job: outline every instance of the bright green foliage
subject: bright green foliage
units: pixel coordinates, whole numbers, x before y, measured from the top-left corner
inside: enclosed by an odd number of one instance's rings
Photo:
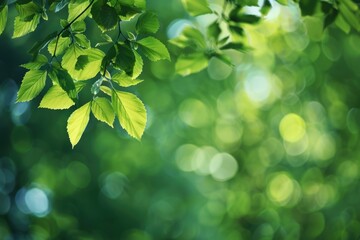
[[[44,88],[47,74],[47,72],[43,70],[29,70],[25,75],[22,81],[22,83],[18,92],[17,101],[18,102],[24,102],[29,101],[36,97],[41,91]]]
[[[39,69],[43,66],[48,63],[48,58],[45,56],[41,54],[38,54],[35,59],[31,62],[24,64],[20,65],[23,67],[29,70],[32,69],[37,70],[35,69]]]
[[[162,43],[157,39],[153,37],[147,37],[136,42],[138,43],[138,44],[145,56],[151,60],[152,61],[156,61],[164,59],[170,60],[170,56],[168,51],[164,44]]]
[[[204,53],[198,52],[194,52],[196,53],[185,54],[181,55],[177,60],[175,67],[176,72],[182,76],[186,76],[191,74],[196,73],[204,69],[208,66],[208,58]]]
[[[75,104],[73,100],[68,96],[67,92],[63,90],[60,86],[56,85],[53,85],[44,96],[42,99],[40,103],[39,108],[44,108],[56,110],[68,109],[69,108]]]
[[[59,84],[63,90],[67,92],[68,96],[73,99],[77,99],[77,93],[76,89],[75,84],[72,79],[68,72],[63,69],[53,65],[50,71],[49,72],[49,76],[51,80],[52,80],[54,84]]]
[[[68,49],[70,44],[71,44],[71,39],[68,37],[60,37],[57,39],[53,39],[48,45],[48,50],[50,54],[53,54],[55,51],[56,41],[57,43],[56,56],[60,55],[64,53],[64,51]]]
[[[80,47],[76,45],[72,45],[65,53],[62,60],[62,67],[67,70],[73,79],[78,80],[87,80],[92,78],[96,76],[100,70],[102,60],[105,54],[101,50],[93,48],[84,50]],[[81,56],[86,56],[86,61],[81,61]],[[79,59],[81,62],[79,65]]]
[[[133,94],[127,92],[119,91],[112,91],[112,101],[113,107],[118,118],[120,124],[127,132],[131,136],[139,140],[140,140],[142,136],[145,129],[146,123],[146,111],[145,107],[141,101]]]
[[[277,2],[283,5],[287,5],[288,4],[288,0],[276,0]],[[314,0],[314,2],[315,2],[315,1]]]
[[[158,30],[160,26],[158,19],[155,13],[151,12],[145,12],[140,15],[136,24],[136,29],[137,33],[156,33]]]
[[[212,13],[212,10],[209,8],[208,3],[206,0],[196,0],[198,1],[190,0],[182,0],[182,2],[186,10],[190,15],[195,16]]]
[[[74,111],[70,116],[67,122],[67,130],[72,147],[74,147],[79,141],[89,121],[89,117],[91,105],[90,101],[81,107]]]
[[[87,96],[80,91],[88,91],[92,94],[91,110],[96,118],[112,127],[115,115],[117,116],[122,127],[134,138],[140,139],[143,134],[146,122],[146,111],[141,101],[134,94],[118,91],[122,88],[133,86],[143,82],[138,79],[143,70],[143,56],[151,61],[170,60],[170,53],[164,44],[158,39],[148,34],[154,34],[159,30],[160,24],[156,13],[147,11],[145,0],[62,0],[40,1],[23,0],[19,1],[0,1],[0,35],[4,30],[8,21],[8,9],[11,4],[15,5],[17,14],[14,19],[14,31],[12,37],[17,38],[35,31],[41,22],[48,20],[47,12],[60,13],[67,19],[60,19],[60,28],[40,39],[29,50],[33,60],[21,66],[28,70],[19,89],[17,101],[28,101],[37,96],[44,87],[47,79],[52,84],[40,103],[40,108],[59,109],[67,109],[79,102],[79,96]],[[185,76],[203,71],[214,57],[230,66],[234,65],[230,57],[228,49],[243,52],[247,49],[246,27],[260,22],[269,11],[274,3],[266,0],[261,3],[256,0],[226,0],[222,3],[213,2],[211,6],[208,0],[182,0],[183,5],[188,14],[194,17],[206,14],[211,14],[216,17],[204,30],[193,26],[184,28],[179,35],[169,41],[173,48],[171,49],[175,59],[175,69],[178,74]],[[359,6],[351,0],[325,1],[305,1],[297,1],[303,15],[323,16],[325,28],[333,23],[347,33],[354,29],[360,32]],[[78,127],[76,134],[71,133],[70,139],[74,147],[79,140],[86,126]],[[91,37],[89,29],[94,25],[100,29],[102,41]],[[259,6],[261,15],[250,14],[247,10],[249,6]],[[287,5],[291,1],[277,0],[281,5]],[[211,8],[217,4],[223,9]]]
[[[91,106],[91,110],[94,116],[100,121],[104,122],[110,126],[111,127],[113,127],[113,123],[115,118],[115,115],[112,106],[110,102],[107,98],[101,97],[97,97],[92,101]]]
[[[142,82],[144,80],[133,79],[129,77],[125,74],[120,72],[121,73],[116,73],[116,74],[112,76],[112,80],[116,82],[122,87],[127,87],[131,86],[136,85]]]
[[[0,34],[4,31],[7,21],[8,10],[8,6],[6,5],[4,6],[0,6]]]
[[[25,35],[35,30],[40,21],[40,15],[36,14],[28,21],[23,21],[19,16],[15,18],[14,25],[14,31],[13,38],[17,38]]]
[[[89,9],[90,2],[87,0],[70,0],[70,2],[68,5],[68,14],[69,12],[68,18],[68,22],[77,21],[81,21],[85,19],[89,14],[90,12],[90,7]],[[83,14],[79,15],[79,14],[83,12]]]

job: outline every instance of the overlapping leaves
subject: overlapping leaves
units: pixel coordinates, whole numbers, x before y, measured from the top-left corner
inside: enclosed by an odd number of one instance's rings
[[[23,79],[17,97],[18,102],[29,101],[39,95],[46,87],[46,81],[50,81],[51,87],[46,92],[41,101],[39,107],[48,109],[59,110],[68,109],[75,105],[80,105],[70,116],[67,122],[67,129],[70,141],[73,147],[78,143],[82,136],[90,119],[90,113],[98,120],[112,127],[116,116],[121,127],[131,136],[140,140],[145,130],[147,116],[145,106],[136,95],[119,89],[119,87],[129,87],[143,82],[138,78],[142,71],[143,63],[142,55],[153,61],[171,58],[164,44],[154,37],[147,35],[157,32],[160,25],[155,13],[145,11],[145,0],[96,0],[55,0],[49,1],[49,9],[46,4],[41,6],[35,2],[27,0],[21,0],[16,3],[18,15],[15,19],[14,32],[13,37],[20,37],[36,30],[41,18],[47,20],[46,10],[57,12],[67,9],[68,13],[67,19],[60,20],[61,29],[48,35],[36,43],[30,50],[33,60],[21,66],[28,70]],[[93,47],[85,32],[88,24],[87,18],[92,18],[101,31],[106,42],[97,44]],[[0,4],[0,34],[4,29],[7,21],[8,5]],[[91,101],[81,105],[80,93],[84,90],[86,85],[90,85],[91,92],[93,96]],[[124,33],[121,26],[123,21],[133,22],[134,29]],[[105,33],[110,31],[117,31],[116,38]]]

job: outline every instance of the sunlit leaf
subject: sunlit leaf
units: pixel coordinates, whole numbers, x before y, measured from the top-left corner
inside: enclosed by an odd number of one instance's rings
[[[70,116],[67,122],[67,130],[71,144],[72,144],[72,149],[78,143],[89,121],[90,107],[90,102],[88,102],[81,107],[74,111]]]
[[[168,51],[164,44],[162,43],[157,39],[153,37],[147,37],[138,41],[137,42],[141,48],[141,49],[145,56],[151,60],[152,61],[157,61],[162,59],[166,59],[170,60],[170,56]]]
[[[47,72],[42,70],[29,70],[25,75],[22,81],[22,83],[18,92],[17,98],[17,102],[24,102],[29,101],[36,97],[41,91],[44,88],[47,74]]]
[[[34,15],[32,19],[28,21],[23,21],[19,16],[15,17],[14,26],[14,32],[12,38],[17,38],[25,35],[29,33],[34,31],[39,23],[40,19],[40,15],[36,14],[38,15]]]
[[[205,49],[206,47],[206,42],[204,37],[202,33],[197,29],[191,26],[186,26],[183,30],[179,36],[168,41],[172,44],[180,48],[191,48],[196,50]]]
[[[186,76],[191,74],[196,73],[204,69],[208,66],[208,57],[203,53],[192,53],[194,54],[181,55],[177,60],[175,67],[176,72],[182,76]]]
[[[41,102],[40,103],[39,108],[44,108],[56,110],[68,109],[69,108],[75,104],[74,102],[63,89],[59,86],[57,85],[53,85],[44,96]]]
[[[1,35],[4,30],[7,22],[8,9],[8,7],[6,4],[0,11],[0,33]]]
[[[85,31],[86,29],[86,23],[83,21],[76,21],[78,22],[74,22],[71,26],[71,28],[72,32],[77,33],[81,33]]]
[[[74,37],[74,38],[76,42],[76,44],[77,44],[83,48],[90,48],[91,44],[90,46],[90,40],[83,34],[76,34]]]
[[[100,121],[107,123],[110,127],[113,127],[113,123],[115,118],[115,114],[111,104],[109,100],[105,98],[101,97],[98,97],[94,99],[91,104],[91,110],[95,117],[96,118]]]
[[[160,25],[156,14],[152,12],[146,12],[142,14],[141,14],[137,21],[136,26],[136,31],[139,33],[156,33],[158,30]]]
[[[112,99],[113,107],[115,111],[121,126],[126,130],[129,135],[139,140],[140,140],[142,136],[145,129],[146,123],[146,111],[145,107],[141,101],[133,94],[127,92],[117,91],[112,91]]]
[[[283,5],[288,5],[288,0],[276,0],[277,2]]]
[[[71,42],[71,39],[68,37],[59,37],[56,50],[56,56],[63,54],[66,49],[68,49]],[[55,54],[54,53],[57,40],[57,38],[54,38],[48,45],[48,50],[51,55]]]
[[[49,73],[49,77],[56,83],[60,85],[63,90],[67,92],[68,96],[72,99],[76,99],[77,97],[77,93],[73,79],[71,77],[68,72],[63,69],[53,67]]]
[[[130,77],[123,73],[117,73],[112,76],[112,80],[116,82],[121,86],[123,87],[127,87],[131,86],[136,85],[142,82],[144,80],[134,79],[130,78]]]
[[[15,5],[18,12],[18,15],[20,19],[24,21],[28,21],[32,19],[34,15],[38,15],[42,13],[42,10],[40,6],[35,3],[35,1],[17,1],[17,2]]]
[[[71,0],[69,4],[68,5],[68,14],[69,12],[68,18],[68,22],[72,22],[73,20],[78,21],[82,21],[83,20],[89,15],[91,7],[90,9],[89,4],[91,3],[87,0]],[[80,13],[82,12],[85,11],[84,13],[79,16]],[[75,19],[76,17],[76,20]]]
[[[33,61],[25,64],[20,65],[25,68],[31,70],[29,69],[33,69],[35,70],[40,68],[46,64],[48,63],[48,61],[47,57],[41,54],[39,54]]]
[[[182,0],[182,2],[186,10],[189,14],[193,16],[197,16],[205,14],[212,13],[212,10],[209,8],[207,0],[195,0],[197,1],[191,0]]]
[[[102,61],[102,60],[105,55],[101,50],[93,48],[89,49],[83,49],[73,43],[65,53],[62,59],[62,67],[66,69],[74,80],[86,80],[90,79],[94,77],[99,73]],[[76,69],[78,59],[81,55],[85,55],[89,58],[87,64],[80,69]]]

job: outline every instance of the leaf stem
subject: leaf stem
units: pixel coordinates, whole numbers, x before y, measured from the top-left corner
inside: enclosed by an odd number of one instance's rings
[[[55,46],[53,55],[52,56],[51,60],[55,57],[58,45],[59,39],[62,33],[66,31],[69,27],[70,28],[73,23],[82,15],[88,10],[95,1],[96,0],[91,0],[91,1],[87,7],[78,15],[70,22],[57,34]]]

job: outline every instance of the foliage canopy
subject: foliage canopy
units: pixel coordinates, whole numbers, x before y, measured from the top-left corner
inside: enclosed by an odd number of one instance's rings
[[[78,143],[88,122],[90,112],[99,120],[113,127],[114,115],[118,119],[121,126],[133,137],[140,140],[146,126],[146,109],[140,99],[132,93],[119,90],[143,82],[138,79],[143,69],[143,55],[151,61],[170,60],[170,55],[166,46],[159,39],[148,35],[155,34],[160,26],[156,13],[146,10],[146,0],[53,0],[49,1],[31,0],[2,0],[0,4],[0,35],[4,30],[8,21],[8,12],[9,6],[15,5],[17,15],[14,20],[14,30],[12,38],[22,37],[36,30],[39,25],[48,21],[48,12],[57,14],[67,10],[67,19],[60,19],[60,29],[38,40],[29,51],[32,56],[32,61],[21,66],[28,70],[23,79],[18,93],[17,102],[25,102],[37,97],[45,87],[47,80],[52,85],[44,95],[39,107],[51,109],[66,109],[79,104],[79,96],[87,85],[91,85],[92,99],[73,112],[69,118],[67,128],[70,140],[73,147]],[[256,24],[265,17],[274,3],[268,0],[263,1],[260,6],[258,0],[224,0],[222,9],[218,11],[211,8],[207,0],[196,1],[182,0],[183,6],[190,16],[194,17],[207,14],[213,14],[217,16],[214,22],[208,25],[206,31],[191,26],[184,28],[180,35],[170,40],[176,62],[175,68],[177,73],[184,76],[199,72],[207,67],[210,59],[216,58],[233,67],[232,61],[227,54],[227,50],[246,51],[246,35],[242,26]],[[334,23],[345,32],[353,30],[360,31],[359,9],[358,4],[350,0],[294,1],[299,5],[302,15],[318,15],[323,18],[323,27]],[[94,43],[85,32],[91,23],[101,29],[103,41]],[[248,7],[259,7],[259,13],[248,12]],[[285,0],[277,0],[277,3],[286,5],[295,3]],[[133,26],[124,30],[124,24]]]

